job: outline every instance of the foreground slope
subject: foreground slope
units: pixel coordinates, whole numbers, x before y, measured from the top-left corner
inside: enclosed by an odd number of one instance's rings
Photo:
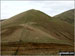
[[[45,55],[52,56],[50,55],[56,56],[60,56],[59,53],[63,51],[67,52],[71,52],[72,51],[73,53],[74,47],[72,46],[63,44],[59,44],[47,43],[28,43],[18,42],[14,42],[12,43],[2,44],[1,52],[2,50],[1,54],[4,55],[27,55],[25,56],[30,55],[30,56],[33,55],[40,55],[40,56],[44,55],[47,56]]]

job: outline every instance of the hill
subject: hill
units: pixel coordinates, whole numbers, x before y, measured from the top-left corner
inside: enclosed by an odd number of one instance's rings
[[[60,48],[55,48],[54,52],[56,49],[58,49],[58,51],[61,49],[66,51],[67,51],[67,50],[63,48],[63,49],[61,47],[62,46],[67,47],[68,45],[68,51],[70,46],[72,49],[69,51],[73,50],[74,36],[74,26],[73,26],[70,24],[66,22],[60,20],[58,21],[57,19],[57,23],[54,19],[53,21],[53,18],[42,12],[37,10],[32,9],[27,11],[26,11],[12,17],[8,19],[1,22],[2,26],[1,36],[3,37],[1,37],[2,47],[4,47],[3,49],[5,49],[4,45],[5,46],[9,46],[7,45],[11,46],[8,44],[13,43],[13,44],[19,42],[18,43],[18,45],[20,45],[19,43],[21,42],[26,44],[27,43],[34,43],[38,44],[37,43],[42,45],[44,42],[44,46],[45,44],[49,45],[53,45],[52,44],[56,47],[57,46],[59,46]],[[12,45],[12,46],[13,47],[15,45]],[[64,46],[65,45],[67,46]]]
[[[5,41],[7,38],[8,41],[6,42],[11,41],[19,41],[20,39],[20,38],[24,40],[24,41],[31,42],[38,42],[42,43],[41,42],[45,43],[48,42],[46,43],[51,42],[64,43],[66,41],[65,45],[66,43],[70,43],[73,44],[71,43],[73,40],[73,27],[71,25],[64,23],[61,25],[60,25],[55,22],[51,21],[51,17],[50,17],[42,12],[41,12],[37,10],[32,10],[34,9],[27,11],[13,17],[7,20],[2,22],[2,31],[3,29],[2,34],[2,41]],[[64,26],[67,27],[69,27],[64,29]],[[30,32],[30,36],[29,34]],[[40,34],[42,35],[39,35]],[[16,37],[13,37],[14,36]],[[31,38],[33,39],[30,39]],[[61,40],[62,39],[64,40]]]
[[[67,22],[71,24],[74,24],[74,11],[75,9],[70,9],[72,10],[69,10],[60,14],[59,14],[55,16],[54,17],[54,18],[59,19],[63,21]]]

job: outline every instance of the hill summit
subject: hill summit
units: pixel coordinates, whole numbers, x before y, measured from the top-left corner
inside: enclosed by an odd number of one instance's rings
[[[51,17],[44,13],[38,10],[32,9],[27,11],[26,11],[12,17],[7,20],[6,20],[2,22],[2,26],[8,24],[10,25],[11,24],[14,22],[15,24],[19,24],[24,23],[31,21],[33,22],[34,20],[34,22],[43,23],[43,20],[48,21],[46,22],[50,21]]]

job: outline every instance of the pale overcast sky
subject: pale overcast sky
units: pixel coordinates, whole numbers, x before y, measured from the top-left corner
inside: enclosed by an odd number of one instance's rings
[[[53,16],[68,10],[73,9],[74,9],[74,1],[1,1],[1,19],[6,19],[11,17],[22,12],[26,11],[30,9],[34,9],[42,11],[47,14],[51,16]]]

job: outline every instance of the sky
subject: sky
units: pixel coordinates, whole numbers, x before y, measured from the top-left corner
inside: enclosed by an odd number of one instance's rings
[[[54,16],[68,10],[73,9],[74,9],[74,1],[1,1],[1,19],[7,19],[15,15],[23,12],[28,10],[33,9],[39,10],[49,15],[50,16]]]

